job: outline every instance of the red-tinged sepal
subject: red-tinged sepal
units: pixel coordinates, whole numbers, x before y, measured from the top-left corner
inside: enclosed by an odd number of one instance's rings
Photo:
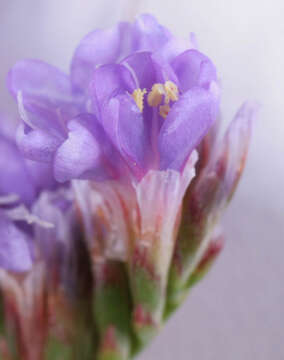
[[[14,274],[1,270],[0,273],[0,284],[3,298],[5,319],[5,338],[7,355],[9,360],[9,352],[13,359],[30,360],[39,360],[44,359],[44,350],[47,339],[48,327],[46,284],[46,274],[43,264],[38,263],[34,265],[32,269],[27,273],[19,275]]]
[[[202,280],[205,275],[206,275],[224,247],[224,238],[223,233],[219,232],[215,234],[214,233],[212,240],[211,240],[207,249],[198,265],[191,276],[188,282],[187,287],[191,287],[201,280]]]
[[[199,262],[195,267],[187,281],[188,282],[182,282],[177,279],[174,283],[172,280],[169,284],[167,303],[165,314],[165,318],[168,318],[176,308],[180,306],[186,298],[188,294],[188,290],[202,279],[208,272],[220,253],[223,248],[224,244],[224,237],[222,233],[218,227],[217,229],[215,229],[206,249],[203,253],[203,256]],[[172,260],[175,264],[175,270],[180,266],[180,272],[182,265],[177,257]],[[173,276],[173,272],[171,275]]]
[[[211,158],[205,168],[203,168],[187,191],[184,202],[179,233],[171,269],[168,291],[168,295],[170,307],[175,307],[176,300],[172,305],[170,299],[175,299],[178,293],[183,291],[187,284],[207,250],[212,236],[212,232],[218,222],[234,192],[239,181],[244,167],[248,151],[252,129],[252,124],[257,108],[256,104],[245,103],[241,108],[231,123],[220,144],[212,154]]]
[[[225,206],[233,196],[244,169],[251,139],[253,125],[258,109],[258,104],[247,102],[242,105],[231,123],[224,137],[220,147],[220,151],[215,162],[215,171],[223,186],[220,191],[218,199],[220,206]]]

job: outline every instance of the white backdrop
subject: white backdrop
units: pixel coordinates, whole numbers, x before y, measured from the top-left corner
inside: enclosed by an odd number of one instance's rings
[[[224,120],[229,121],[241,102],[246,99],[256,99],[263,105],[255,130],[247,167],[239,189],[224,219],[227,241],[225,249],[208,277],[193,290],[186,303],[170,321],[152,346],[141,356],[140,360],[191,360],[252,360],[283,360],[284,356],[284,260],[284,115],[283,101],[284,97],[284,0],[240,0],[236,1],[220,0],[183,0],[176,1],[162,0],[128,1],[131,8],[126,7],[127,1],[111,0],[48,0],[19,0],[7,1],[1,0],[0,5],[0,43],[1,47],[0,70],[0,103],[3,110],[11,107],[4,84],[4,74],[15,60],[25,57],[37,57],[48,61],[63,68],[67,67],[74,47],[82,36],[96,26],[109,25],[120,18],[129,16],[139,6],[139,10],[154,13],[160,21],[175,30],[177,34],[184,36],[192,30],[197,34],[201,50],[211,57],[218,67],[223,87],[223,98],[222,105]]]

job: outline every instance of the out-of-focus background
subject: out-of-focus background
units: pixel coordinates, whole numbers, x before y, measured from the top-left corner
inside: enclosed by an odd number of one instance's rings
[[[135,12],[150,12],[156,15],[160,21],[182,36],[186,36],[191,31],[197,33],[200,49],[213,59],[219,71],[223,89],[222,107],[224,120],[228,122],[244,99],[256,99],[263,105],[255,129],[248,164],[237,193],[224,219],[224,224],[227,240],[225,249],[211,272],[204,281],[195,288],[184,305],[168,323],[162,333],[142,356],[140,360],[191,360],[228,360],[284,360],[284,150],[284,58],[284,0],[240,0],[236,1],[218,0],[181,0],[177,1],[163,0],[86,0],[82,1],[74,0],[21,0],[5,1],[0,2],[0,110],[12,111],[12,104],[5,88],[5,73],[14,62],[22,58],[41,58],[66,70],[74,48],[82,36],[95,27],[109,26],[119,19],[131,18]]]

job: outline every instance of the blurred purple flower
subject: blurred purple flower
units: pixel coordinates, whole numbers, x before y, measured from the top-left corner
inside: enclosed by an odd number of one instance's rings
[[[31,268],[33,260],[32,228],[31,224],[36,223],[40,224],[44,227],[49,225],[45,221],[41,221],[37,216],[31,213],[31,209],[39,194],[44,189],[49,190],[56,188],[56,183],[54,179],[46,176],[49,171],[50,165],[46,164],[42,164],[25,159],[18,149],[12,134],[14,126],[12,120],[1,116],[0,121],[0,168],[2,169],[0,173],[0,264],[0,268],[12,271],[26,271]]]
[[[10,351],[5,342],[0,346],[0,356],[9,359],[8,353],[18,351],[22,359],[41,359],[44,352],[49,319],[54,309],[48,305],[48,299],[56,294],[59,288],[67,286],[74,297],[74,290],[69,285],[74,274],[67,271],[74,247],[76,224],[72,194],[67,186],[60,186],[50,175],[50,165],[29,160],[23,158],[13,138],[14,126],[12,120],[1,115],[0,120],[0,251],[0,295],[4,305],[0,304],[5,310],[5,325],[8,336],[13,338],[17,343],[16,347],[11,343]]]

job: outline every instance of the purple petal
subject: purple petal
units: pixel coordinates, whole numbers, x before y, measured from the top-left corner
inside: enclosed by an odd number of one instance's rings
[[[35,130],[28,130],[25,125],[20,125],[17,131],[17,142],[20,149],[24,156],[28,159],[41,162],[48,163],[53,160],[54,154],[57,149],[63,141],[47,132],[39,129]]]
[[[78,111],[79,100],[74,98],[71,91],[71,84],[68,76],[53,66],[41,61],[35,60],[24,60],[16,64],[10,71],[7,78],[8,87],[14,97],[19,100],[20,94],[22,104],[18,104],[31,114],[29,118],[33,126],[48,129],[53,125],[59,133],[64,133],[64,126],[57,120],[75,116]]]
[[[11,115],[13,114],[4,113],[0,112],[0,135],[4,136],[6,139],[11,141],[14,142],[15,136],[16,131],[18,126],[20,122],[20,120],[18,117],[18,115],[14,116]]]
[[[131,73],[125,66],[116,64],[102,66],[95,70],[94,73],[89,92],[94,106],[95,112],[98,116],[100,115],[101,107],[113,97],[126,92],[132,93],[136,87],[134,79]]]
[[[215,66],[213,64],[210,59],[198,51],[191,49],[178,56],[172,63],[172,66],[179,80],[180,88],[181,92],[185,92],[195,86],[208,87],[211,82],[217,79]]]
[[[27,96],[31,97],[35,96],[37,98],[41,99],[51,106],[56,106],[60,105],[61,101],[65,101],[67,97],[71,95],[71,90],[69,77],[55,67],[39,60],[24,60],[17,63],[9,72],[7,80],[9,89],[16,99],[18,91],[22,91]]]
[[[146,14],[139,16],[133,26],[133,51],[149,51],[154,52],[158,50],[164,46],[172,37],[172,35],[168,29],[158,23],[157,19],[151,15]]]
[[[76,227],[76,220],[74,216],[74,212],[73,199],[71,194],[67,188],[61,188],[59,190],[51,192],[46,191],[41,193],[39,198],[32,208],[34,214],[36,214],[39,218],[43,219],[49,223],[53,224],[53,227],[45,228],[37,224],[34,227],[34,237],[36,242],[39,247],[41,255],[50,265],[56,265],[58,261],[61,266],[68,252],[68,251],[72,246],[72,241],[74,238],[74,227]]]
[[[200,142],[215,120],[217,115],[218,107],[218,100],[213,92],[200,88],[195,88],[190,90],[181,96],[178,102],[174,104],[160,131],[158,143],[160,154],[160,168],[165,169],[170,168],[180,170],[184,165],[188,157],[192,151]]]
[[[22,272],[30,270],[32,266],[32,258],[29,243],[30,240],[26,234],[14,225],[14,223],[10,220],[0,211],[0,268],[10,271]]]
[[[119,23],[118,25],[110,29],[104,30],[97,30],[84,37],[77,48],[73,57],[71,67],[71,79],[73,87],[78,90],[85,92],[88,88],[89,82],[91,81],[93,73],[97,65],[107,64],[115,62],[127,54],[124,53],[127,47],[127,42],[129,35],[130,25],[126,23]]]
[[[54,169],[55,177],[57,181],[62,182],[72,179],[85,178],[92,178],[99,181],[114,178],[117,176],[117,170],[115,166],[115,161],[118,168],[120,164],[110,143],[107,139],[103,129],[94,116],[88,114],[84,114],[79,116],[68,124],[69,132],[67,140],[59,147],[55,156]]]
[[[53,167],[51,163],[47,164],[34,161],[25,159],[25,163],[29,173],[37,190],[46,189],[51,190],[55,189],[58,185],[58,184],[55,180],[53,174]]]
[[[148,52],[139,52],[132,54],[123,60],[122,64],[126,66],[134,75],[136,81],[135,88],[138,88],[150,90],[152,86],[156,81],[156,71],[152,57],[152,53]]]
[[[104,125],[107,132],[118,150],[126,161],[128,165],[138,177],[145,171],[147,162],[146,155],[149,150],[149,144],[148,131],[141,112],[130,95],[121,95],[112,99],[106,107],[104,111],[104,119],[105,117]]]
[[[131,72],[135,78],[136,82],[136,88],[147,89],[147,91],[150,91],[154,83],[163,83],[168,80],[174,81],[176,84],[177,78],[170,65],[165,62],[166,61],[161,61],[160,57],[155,58],[151,52],[136,52],[123,60],[122,64],[126,66]]]
[[[11,142],[0,135],[0,170],[1,168],[0,177],[0,195],[13,194],[11,193],[19,195],[21,201],[28,205],[32,202],[35,197],[35,188],[31,177],[26,167],[25,162],[16,145]]]

